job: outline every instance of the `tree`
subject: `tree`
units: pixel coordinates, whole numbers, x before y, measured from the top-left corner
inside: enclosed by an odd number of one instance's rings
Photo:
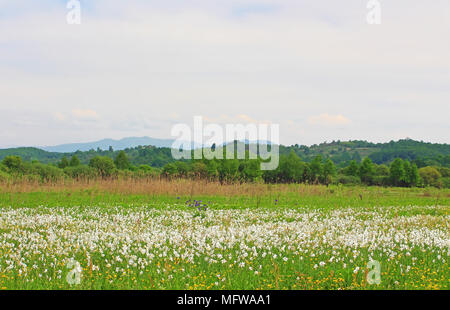
[[[215,160],[207,160],[206,166],[207,166],[208,175],[209,177],[214,179],[218,177],[219,173],[218,171],[219,165],[217,161]]]
[[[362,182],[368,185],[372,184],[374,175],[375,175],[375,171],[373,163],[371,159],[367,157],[365,157],[361,164],[359,171],[359,175]]]
[[[58,162],[58,167],[62,169],[63,169],[69,166],[69,162],[66,156],[63,156],[63,157],[59,163]]]
[[[332,160],[330,159],[328,159],[325,164],[323,168],[323,182],[328,185],[329,184],[331,183],[332,179],[336,174],[336,168]]]
[[[130,163],[126,154],[124,151],[120,151],[116,157],[114,161],[115,166],[120,170],[130,169]]]
[[[227,160],[221,160],[218,169],[219,174],[219,178],[221,182],[226,181],[232,181],[237,179],[238,175],[239,164],[238,160],[234,159],[229,159]]]
[[[69,166],[72,167],[76,167],[80,165],[81,164],[80,161],[76,155],[73,155],[69,163]]]
[[[419,184],[420,180],[420,176],[418,170],[418,168],[416,164],[413,164],[412,163],[411,168],[408,174],[408,181],[410,186],[413,187],[417,186]]]
[[[244,181],[254,182],[255,181],[260,177],[262,173],[260,169],[260,164],[259,160],[245,160],[240,164],[239,168],[241,175],[241,180]]]
[[[375,174],[378,176],[388,176],[390,175],[390,171],[389,167],[383,164],[379,165],[375,165]]]
[[[175,163],[177,174],[180,177],[186,177],[188,176],[189,168],[188,164],[186,162],[180,161],[175,162]]]
[[[303,181],[304,168],[304,164],[295,152],[292,149],[288,157],[284,157],[286,156],[281,157],[280,164],[279,175],[278,177],[281,182],[295,183],[299,183]]]
[[[200,161],[197,161],[193,163],[192,168],[192,172],[195,178],[196,177],[203,178],[207,177],[208,173],[207,165]]]
[[[441,178],[441,174],[440,173],[437,169],[433,167],[427,166],[428,167],[420,168],[419,170],[419,174],[422,179],[425,186],[433,186],[440,187],[440,184],[439,179]]]
[[[359,176],[359,168],[357,163],[356,160],[352,160],[349,165],[349,166],[344,169],[344,174],[350,176]]]
[[[360,161],[361,163],[361,157],[358,151],[355,151],[352,156],[352,160],[354,160],[359,163]]]
[[[396,186],[400,186],[404,185],[405,175],[406,177],[405,166],[403,161],[401,158],[397,158],[391,163],[390,170],[390,178],[392,185]]]
[[[162,170],[162,174],[167,177],[171,177],[176,176],[178,172],[177,167],[178,166],[174,163],[169,163],[165,165]]]
[[[310,180],[313,182],[317,183],[319,180],[319,179],[323,172],[322,157],[320,154],[316,156],[310,164]]]
[[[96,169],[100,176],[104,178],[112,176],[114,173],[116,168],[114,162],[111,158],[103,156],[96,156],[90,160],[89,166],[95,169]]]
[[[9,171],[17,173],[23,173],[25,169],[23,161],[22,163],[22,158],[18,156],[7,156],[2,160],[3,165],[7,167]]]

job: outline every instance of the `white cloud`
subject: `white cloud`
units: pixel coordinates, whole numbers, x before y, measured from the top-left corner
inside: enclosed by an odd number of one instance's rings
[[[313,125],[338,126],[341,125],[346,125],[350,123],[349,119],[340,114],[336,115],[331,115],[324,113],[326,114],[321,114],[317,116],[313,116],[308,119],[308,122]]]
[[[98,120],[99,118],[98,114],[96,111],[89,109],[75,109],[71,111],[72,116],[73,116],[78,120],[87,120],[89,121],[94,120]]]

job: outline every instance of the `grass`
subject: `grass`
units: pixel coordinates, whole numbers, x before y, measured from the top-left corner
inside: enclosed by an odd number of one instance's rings
[[[0,185],[0,289],[449,289],[449,267],[448,263],[450,190],[391,188],[293,185],[233,184],[222,185],[208,182],[151,180],[136,182],[110,180],[92,183],[46,184],[22,183]],[[377,260],[381,266],[381,281],[379,285],[368,283],[367,278],[371,270],[367,264]],[[81,281],[78,285],[68,283],[67,276],[75,267],[68,264],[73,260],[80,264]]]
[[[67,184],[62,183],[41,185],[37,183],[25,183],[0,185],[0,206],[37,206],[41,205],[52,206],[75,206],[114,205],[127,206],[148,204],[155,206],[176,203],[180,200],[196,199],[206,201],[213,200],[220,208],[263,207],[285,207],[294,208],[298,207],[327,208],[369,206],[403,206],[412,205],[419,206],[442,205],[450,205],[450,189],[441,190],[433,188],[401,188],[361,187],[330,186],[295,184],[285,185],[247,184],[228,184],[222,185],[216,182],[195,181],[181,180],[176,181],[156,180],[139,181],[113,180],[87,183],[71,182]]]

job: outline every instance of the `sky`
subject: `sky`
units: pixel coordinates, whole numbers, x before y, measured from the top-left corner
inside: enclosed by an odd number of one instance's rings
[[[67,24],[67,0],[0,0],[0,147],[25,146],[43,146],[137,136],[171,139],[171,128],[178,123],[193,124],[193,116],[203,116],[206,121],[222,125],[228,123],[263,123],[280,124],[280,143],[309,145],[326,141],[358,139],[379,142],[409,138],[431,142],[450,143],[450,0],[381,0],[381,24],[372,25],[367,22],[368,0],[325,1],[321,0],[126,0],[97,0],[81,1],[81,25]]]

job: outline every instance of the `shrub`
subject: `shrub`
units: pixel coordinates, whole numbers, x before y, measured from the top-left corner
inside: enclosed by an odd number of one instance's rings
[[[146,165],[142,165],[138,167],[135,169],[134,174],[136,177],[154,177],[158,175],[158,173],[155,169],[150,166]]]
[[[440,187],[443,185],[440,181],[441,175],[439,171],[436,168],[428,166],[427,167],[421,168],[419,170],[419,174],[425,186],[431,186]]]
[[[448,188],[446,189],[450,188],[450,177],[443,177],[441,180],[442,186],[444,188]]]
[[[64,173],[71,178],[80,180],[81,179],[93,179],[97,177],[97,170],[86,165],[80,165],[76,166],[72,166],[64,168]]]
[[[60,180],[65,177],[64,176],[63,170],[59,168],[50,165],[46,165],[39,163],[35,163],[30,166],[30,171],[26,171],[32,175],[40,176],[41,181],[48,182],[55,182]]]
[[[124,151],[120,151],[114,161],[114,163],[117,168],[121,170],[129,169],[130,167],[130,163],[126,154]]]
[[[9,180],[10,176],[9,174],[4,171],[0,168],[0,182],[4,182]]]
[[[348,185],[357,185],[361,184],[361,180],[360,179],[358,176],[344,175],[343,176],[342,174],[337,177],[337,181],[339,184]]]
[[[76,155],[73,155],[69,163],[70,166],[72,167],[76,167],[80,165],[81,164],[80,161]]]
[[[379,186],[386,186],[390,185],[390,180],[391,182],[389,175],[378,175],[374,176],[372,181],[372,185]]]
[[[111,158],[103,156],[96,156],[90,160],[89,166],[97,170],[98,174],[103,178],[111,177],[112,176],[116,174],[116,167],[113,160]]]
[[[17,156],[8,156],[3,159],[2,164],[7,167],[8,171],[8,172],[19,173],[23,173],[24,171],[24,164],[22,161],[21,157]]]

